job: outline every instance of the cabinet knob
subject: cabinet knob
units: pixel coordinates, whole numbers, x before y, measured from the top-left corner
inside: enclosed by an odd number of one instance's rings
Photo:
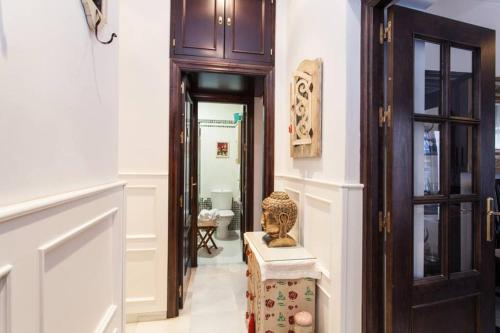
[[[221,25],[223,24],[223,18],[224,17],[220,16],[218,18],[218,24]]]
[[[227,19],[227,25],[230,26],[231,26],[232,22],[231,18],[229,16]]]

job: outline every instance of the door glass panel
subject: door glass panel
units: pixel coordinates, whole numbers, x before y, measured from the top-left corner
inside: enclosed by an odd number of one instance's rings
[[[471,194],[473,187],[472,170],[473,172],[473,130],[472,126],[462,125],[451,125],[451,172],[450,176],[451,188],[450,194]]]
[[[428,204],[424,205],[414,205],[414,278],[419,279],[430,276],[441,275],[441,208],[439,204]]]
[[[418,114],[436,115],[440,114],[441,104],[441,49],[440,45],[420,39],[415,39],[414,44],[414,112]]]
[[[464,202],[462,203],[458,203],[450,204],[450,216],[449,229],[450,227],[449,242],[450,259],[449,268],[450,272],[460,272],[473,270],[473,247],[474,243],[473,230],[473,204],[469,202]]]
[[[465,117],[473,117],[473,51],[451,47],[451,63],[450,84],[451,96],[450,103],[452,116]]]
[[[435,123],[414,122],[414,196],[434,195],[439,194],[440,190],[440,125]]]

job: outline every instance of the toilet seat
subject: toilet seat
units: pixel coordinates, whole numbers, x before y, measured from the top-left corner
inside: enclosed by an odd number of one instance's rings
[[[231,210],[219,210],[218,213],[219,217],[234,217],[234,212]]]

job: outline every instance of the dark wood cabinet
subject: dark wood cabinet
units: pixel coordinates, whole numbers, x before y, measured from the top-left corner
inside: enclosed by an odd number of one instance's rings
[[[172,19],[175,23],[174,29],[175,33],[173,43],[174,53],[180,55],[186,55],[212,57],[223,57],[224,51],[224,0],[176,0],[174,9]]]
[[[192,56],[225,59],[233,61],[272,63],[273,57],[275,22],[274,0],[174,0],[172,10],[173,33],[172,56]]]
[[[225,43],[225,57],[229,59],[272,62],[274,27],[274,22],[273,7],[270,0],[226,0],[226,20]]]

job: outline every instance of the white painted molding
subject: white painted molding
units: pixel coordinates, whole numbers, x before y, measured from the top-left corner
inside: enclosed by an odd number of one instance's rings
[[[155,248],[136,248],[134,249],[127,249],[126,252],[128,253],[132,253],[149,252],[155,252],[158,250]]]
[[[118,175],[124,177],[166,177],[169,175],[168,172],[137,172],[129,171],[125,171],[123,172],[119,172]]]
[[[124,188],[127,190],[135,190],[142,189],[151,190],[155,192],[157,192],[156,191],[158,187],[154,185],[128,185]]]
[[[317,285],[316,283],[317,287],[327,298],[331,299],[331,297],[330,293],[326,291],[324,287],[317,283]]]
[[[132,234],[126,236],[126,239],[131,241],[140,240],[153,240],[157,239],[157,236],[153,234]]]
[[[292,181],[296,181],[308,183],[316,185],[328,186],[333,187],[339,188],[356,189],[363,189],[365,185],[361,184],[351,183],[343,183],[324,180],[308,178],[288,175],[280,174],[275,174],[275,178],[287,179]]]
[[[16,204],[3,207],[0,208],[0,223],[48,209],[71,202],[96,195],[103,192],[119,187],[124,187],[127,182],[121,181],[111,183],[75,191],[55,195]]]
[[[299,198],[299,200],[301,196],[301,192],[300,191],[289,187],[285,187],[284,190],[286,192],[288,192],[296,194]]]
[[[0,280],[5,279],[12,270],[13,266],[11,265],[6,265],[1,267],[0,268]]]
[[[328,200],[328,199],[317,196],[309,193],[305,193],[305,197],[311,199],[318,201],[324,204],[326,204],[330,206],[332,205],[332,201]]]
[[[156,300],[156,298],[154,297],[129,297],[131,298],[126,298],[126,302],[129,303],[140,303],[151,302],[155,302]]]
[[[111,322],[117,310],[117,306],[115,305],[111,305],[106,312],[95,330],[94,333],[105,333]]]
[[[322,276],[323,276],[329,280],[331,280],[331,275],[329,271],[318,261],[316,264],[318,269],[322,274]]]
[[[87,222],[80,226],[50,241],[39,248],[41,255],[44,255],[49,252],[58,247],[82,233],[91,228],[97,224],[105,220],[109,217],[114,215],[118,212],[118,208],[116,207],[100,215],[88,222]]]
[[[57,237],[38,248],[39,254],[39,329],[39,333],[44,333],[45,329],[45,320],[43,311],[44,307],[45,297],[44,289],[45,283],[45,276],[44,272],[45,268],[45,258],[47,254],[57,248],[80,235],[110,217],[115,215],[119,210],[116,206],[114,208],[77,227],[62,235]],[[110,221],[114,222],[114,218]],[[95,332],[100,332],[96,330]]]
[[[5,312],[3,316],[5,319],[4,323],[0,322],[0,332],[11,333],[11,309],[12,305],[11,303],[10,276],[9,276],[13,268],[13,265],[6,265],[1,267],[0,268],[0,282],[5,280],[4,289],[5,287],[4,294],[5,308],[0,307],[0,311]],[[0,305],[2,300],[0,298]]]

